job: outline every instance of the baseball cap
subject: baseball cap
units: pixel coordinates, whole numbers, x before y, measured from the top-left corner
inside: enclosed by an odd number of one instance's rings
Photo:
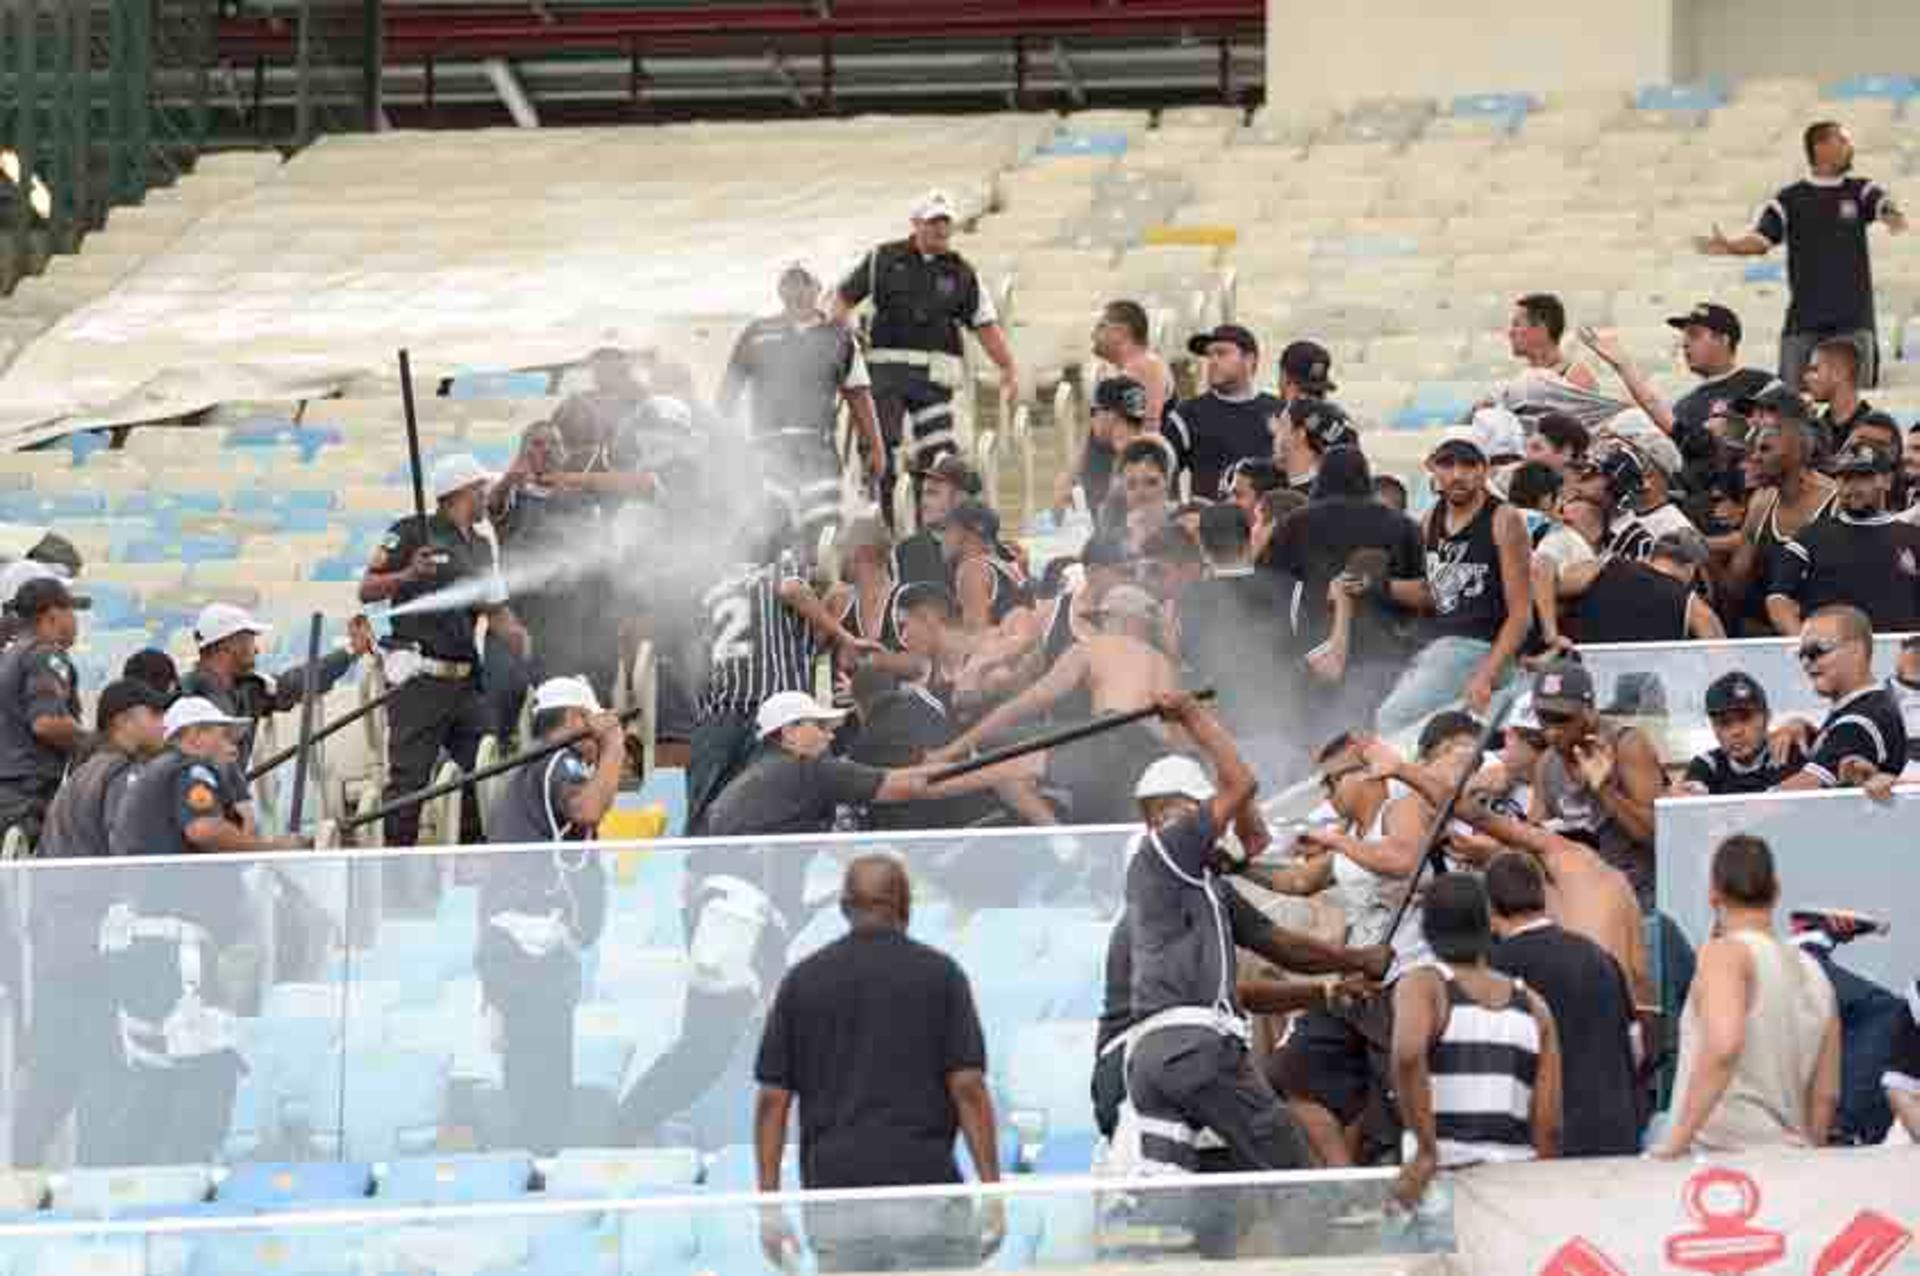
[[[193,631],[198,647],[205,649],[239,633],[265,634],[272,630],[272,626],[254,617],[244,609],[232,604],[215,602],[207,605],[197,619]]]
[[[1704,697],[1705,711],[1710,718],[1736,712],[1758,711],[1764,713],[1767,709],[1767,696],[1761,684],[1748,673],[1736,670],[1723,675],[1707,686]]]
[[[123,678],[108,684],[101,692],[96,707],[96,729],[102,733],[109,731],[114,723],[122,714],[141,707],[149,708],[157,712],[164,712],[167,706],[166,698],[147,684],[136,679]]]
[[[914,468],[910,471],[917,479],[935,479],[946,482],[969,495],[976,495],[983,489],[979,475],[965,459],[955,453],[947,452],[940,455],[931,462]]]
[[[591,714],[603,711],[596,694],[590,684],[583,678],[570,676],[548,678],[538,686],[534,693],[533,710],[535,714],[556,710],[579,709]]]
[[[72,594],[64,580],[55,575],[28,580],[17,589],[8,605],[8,609],[16,616],[30,621],[48,610],[64,607],[73,610],[85,610],[91,606],[90,599]]]
[[[1848,446],[1835,456],[1832,465],[1832,472],[1836,475],[1870,475],[1891,474],[1895,468],[1893,457],[1882,449],[1870,443],[1863,441]]]
[[[1776,380],[1765,387],[1755,395],[1737,400],[1733,406],[1742,416],[1750,416],[1757,411],[1769,411],[1778,416],[1803,421],[1809,419],[1809,408],[1802,396],[1788,387],[1782,382]]]
[[[1170,755],[1158,759],[1147,767],[1136,783],[1134,795],[1136,800],[1166,797],[1186,797],[1198,802],[1209,802],[1217,793],[1213,782],[1199,763],[1191,758],[1179,755]]]
[[[998,539],[1001,525],[999,517],[990,507],[977,500],[970,499],[961,502],[948,514],[947,527],[958,526],[972,531],[983,540],[990,543]]]
[[[1672,479],[1684,469],[1684,460],[1677,446],[1669,436],[1657,426],[1643,410],[1635,408],[1621,411],[1603,427],[1602,433],[1626,443],[1667,478]]]
[[[914,207],[910,218],[916,221],[927,221],[943,218],[951,220],[957,216],[956,209],[951,197],[944,190],[934,189],[927,192]]]
[[[229,715],[213,702],[203,697],[189,697],[178,698],[166,711],[163,722],[165,736],[170,739],[182,731],[193,727],[209,725],[232,727],[242,727],[249,725],[247,720]]]
[[[1129,584],[1120,584],[1107,591],[1101,600],[1095,614],[1100,617],[1116,616],[1140,619],[1155,619],[1159,613],[1159,604],[1149,593],[1137,586]]]
[[[846,716],[845,712],[823,705],[804,692],[790,691],[777,693],[763,701],[756,713],[756,730],[761,738],[769,737],[788,726],[810,722],[826,725],[837,724]]]
[[[1229,343],[1237,346],[1247,354],[1258,354],[1258,342],[1252,332],[1243,325],[1224,323],[1209,331],[1196,334],[1190,338],[1187,344],[1190,353],[1197,356],[1205,356],[1210,346],[1216,343]]]
[[[1445,459],[1465,460],[1484,465],[1488,460],[1481,444],[1479,434],[1472,426],[1458,425],[1448,428],[1428,454],[1429,462]]]
[[[1289,380],[1302,389],[1312,393],[1324,394],[1337,390],[1337,385],[1330,380],[1331,356],[1328,350],[1319,343],[1308,340],[1297,340],[1288,344],[1283,350],[1280,361],[1280,369],[1283,380]]]
[[[1116,413],[1136,422],[1145,420],[1147,409],[1147,395],[1144,386],[1133,378],[1123,375],[1108,378],[1098,383],[1094,391],[1093,408]]]
[[[1295,427],[1301,430],[1323,451],[1331,447],[1353,443],[1356,439],[1356,433],[1348,413],[1338,404],[1327,400],[1297,399],[1289,403],[1287,409],[1288,418]]]
[[[59,569],[35,560],[23,559],[7,565],[4,569],[0,569],[0,603],[11,607],[14,598],[27,583],[40,580],[64,581],[67,577]]]
[[[1665,533],[1657,538],[1650,551],[1650,557],[1663,558],[1692,567],[1697,567],[1706,563],[1710,554],[1705,539],[1696,531],[1690,528],[1682,528]]]
[[[439,458],[432,467],[429,486],[434,499],[440,499],[474,486],[491,484],[497,477],[469,453],[456,453]]]
[[[1594,684],[1590,673],[1578,661],[1560,660],[1551,664],[1536,677],[1533,689],[1533,706],[1535,713],[1572,713],[1593,707],[1596,699]]]
[[[1726,306],[1704,301],[1696,304],[1686,315],[1668,317],[1666,325],[1679,331],[1696,326],[1727,336],[1735,343],[1739,343],[1742,337],[1742,326],[1736,313]]]

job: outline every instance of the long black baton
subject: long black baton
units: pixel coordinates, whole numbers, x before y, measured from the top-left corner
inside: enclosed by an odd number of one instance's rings
[[[312,752],[320,675],[320,648],[324,618],[320,612],[311,614],[307,662],[305,669],[296,765],[294,776],[288,824],[289,832],[296,832],[300,829]]]
[[[424,538],[427,513],[424,477],[418,423],[409,353],[405,348],[398,350],[398,361],[414,507]]]
[[[1475,765],[1465,769],[1445,803],[1437,810],[1422,840],[1420,856],[1404,897],[1395,911],[1388,930],[1380,942],[1390,944],[1417,894],[1421,878],[1435,856],[1435,849],[1452,818],[1452,814],[1472,777],[1478,772],[1478,759],[1483,759],[1499,729],[1499,715],[1491,713],[1479,739]]]
[[[1158,715],[1158,708],[1148,708],[1104,714],[1085,722],[1042,733],[1031,738],[984,752],[970,759],[941,768],[930,777],[931,782],[940,783],[1029,754],[1065,745]],[[1191,693],[1194,700],[1204,702],[1211,701],[1215,696],[1215,690],[1208,688]]]

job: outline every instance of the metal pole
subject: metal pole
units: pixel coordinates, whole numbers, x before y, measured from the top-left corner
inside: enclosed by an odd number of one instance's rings
[[[418,424],[409,354],[404,347],[398,353],[398,360],[415,512],[421,524],[421,533],[425,537],[427,511]]]
[[[324,618],[320,612],[314,612],[311,617],[307,664],[305,670],[299,744],[290,809],[288,832],[297,833],[301,826],[306,785],[311,762],[320,672],[320,648]]]
[[[1500,730],[1498,713],[1491,713],[1479,739],[1475,764],[1463,770],[1446,802],[1436,811],[1422,840],[1420,857],[1406,891],[1381,942],[1390,945],[1417,894],[1421,878],[1435,857],[1436,846],[1451,821],[1453,813],[1468,783],[1477,771],[1479,759],[1484,758],[1494,738]]]
[[[1064,745],[1158,715],[1157,708],[1149,708],[1105,714],[1086,722],[1043,733],[1026,740],[984,752],[966,761],[941,768],[930,777],[931,783],[939,783],[1036,752]],[[1208,688],[1193,693],[1193,699],[1203,702],[1211,701],[1215,696],[1214,689]]]

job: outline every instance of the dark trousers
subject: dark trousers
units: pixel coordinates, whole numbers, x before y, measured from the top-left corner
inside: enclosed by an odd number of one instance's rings
[[[614,1140],[621,1146],[637,1144],[669,1120],[683,1114],[703,1096],[728,1065],[744,1037],[757,1029],[759,998],[751,991],[708,992],[695,988],[688,991],[680,1038],[653,1063],[633,1087],[620,1099]]]
[[[443,751],[466,770],[472,770],[480,741],[486,733],[485,704],[474,680],[457,681],[418,675],[405,682],[388,706],[388,777],[382,800],[388,801],[428,786]],[[409,847],[417,844],[421,815],[418,804],[387,815],[384,824],[385,844],[392,847]],[[469,787],[463,797],[460,834],[462,842],[471,845],[483,841],[477,791]]]
[[[26,836],[30,846],[37,846],[46,812],[60,784],[57,780],[52,782],[34,781],[0,781],[0,838],[10,827],[19,826]]]
[[[13,1164],[24,1167],[40,1166],[61,1124],[72,1113],[76,1122],[76,1164],[89,1165],[113,1164],[118,1142],[117,1095],[124,1082],[114,1005],[103,962],[37,973],[33,1014],[25,1039],[26,1086],[18,1107],[18,1122],[14,1131]]]
[[[489,932],[482,942],[486,950],[481,966],[485,1000],[501,1015],[503,1084],[511,1116],[510,1147],[551,1156],[571,1139],[573,1121],[575,1010],[579,999],[581,978],[577,956],[562,949],[536,958],[519,951],[506,936]]]
[[[1904,1001],[1887,989],[1837,964],[1828,950],[1812,946],[1808,950],[1827,975],[1834,991],[1842,1032],[1842,1076],[1833,1134],[1834,1141],[1855,1144],[1874,1144],[1884,1139],[1892,1121],[1892,1113],[1881,1080],[1892,1055],[1900,1017],[1908,1013]]]
[[[888,453],[882,483],[881,510],[891,526],[892,516],[891,494],[897,479],[896,449],[904,441],[909,443],[906,459],[910,469],[926,465],[942,454],[959,451],[954,432],[953,389],[935,382],[926,369],[900,364],[875,363],[871,368],[872,388],[878,422]]]
[[[217,1160],[229,1127],[242,1064],[237,1053],[226,1051],[177,1061],[164,1068],[132,1063],[128,1069],[123,1105],[128,1129],[124,1153],[116,1159],[128,1164],[161,1165],[200,1164]]]
[[[1205,1028],[1166,1028],[1143,1036],[1128,1049],[1128,1090],[1136,1111],[1143,1117],[1158,1118],[1212,1131],[1226,1144],[1235,1171],[1294,1169],[1311,1166],[1311,1154],[1304,1135],[1255,1064],[1245,1044]],[[1143,1150],[1153,1159],[1179,1164],[1180,1154],[1156,1155],[1152,1135],[1143,1136]]]
[[[708,808],[751,757],[758,743],[753,716],[736,712],[723,712],[701,717],[692,734],[687,774],[688,808],[688,833],[694,836],[703,835]]]

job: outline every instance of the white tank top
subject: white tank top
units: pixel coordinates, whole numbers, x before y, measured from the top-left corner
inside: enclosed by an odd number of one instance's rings
[[[1379,875],[1341,854],[1333,855],[1334,889],[1348,921],[1347,943],[1355,948],[1385,943],[1387,931],[1406,891],[1406,880]],[[1387,977],[1388,983],[1416,965],[1433,961],[1422,931],[1422,911],[1417,901],[1408,911],[1392,941],[1394,956]],[[1403,786],[1390,782],[1388,795],[1368,828],[1359,835],[1363,841],[1378,841],[1384,837],[1384,819],[1388,808],[1408,792]]]

